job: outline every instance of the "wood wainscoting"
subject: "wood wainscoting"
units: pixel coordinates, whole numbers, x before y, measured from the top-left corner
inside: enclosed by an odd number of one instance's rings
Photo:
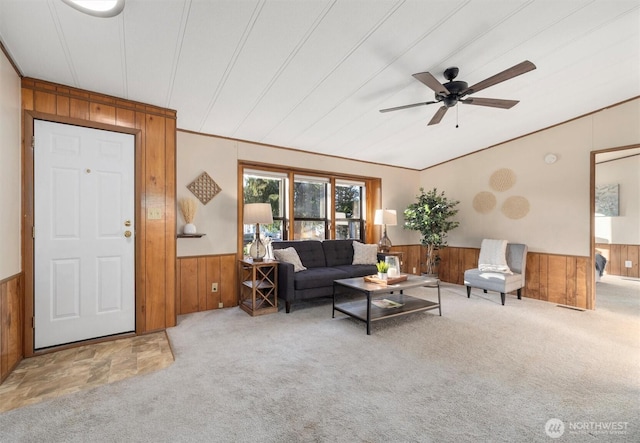
[[[526,284],[522,296],[559,304],[585,309],[594,309],[594,301],[591,296],[591,291],[593,275],[593,265],[590,257],[538,253],[529,251],[527,255]],[[480,248],[466,248],[449,246],[440,251],[441,260],[438,267],[440,281],[464,285],[464,270],[477,267]],[[419,274],[424,267],[424,258],[426,254],[426,248],[420,245],[408,245],[406,246],[394,246],[391,250],[404,252],[404,272]]]
[[[21,273],[0,281],[0,382],[1,384],[23,358],[23,344],[22,340],[23,334],[23,307],[22,302],[24,294],[23,274]]]
[[[607,263],[605,267],[605,273],[607,274],[627,277],[640,278],[640,269],[639,265],[640,257],[640,245],[622,244],[615,244],[595,243],[595,249],[600,251],[603,256],[607,259]],[[625,267],[625,261],[631,261],[632,266],[629,268]]]
[[[218,309],[221,302],[223,307],[238,306],[237,271],[237,254],[227,254],[225,255],[212,255],[192,257],[181,257],[177,259],[177,274],[176,303],[178,314],[183,314],[214,309]],[[218,283],[218,293],[212,292],[212,283]]]
[[[22,78],[23,142],[23,205],[24,315],[24,352],[27,357],[33,355],[33,245],[31,231],[33,223],[33,156],[30,139],[33,135],[33,120],[38,119],[87,127],[134,134],[136,138],[135,168],[136,216],[135,222],[136,246],[136,333],[140,334],[164,329],[176,325],[175,289],[176,285],[176,115],[175,111],[34,79]],[[147,213],[154,208],[153,215]]]

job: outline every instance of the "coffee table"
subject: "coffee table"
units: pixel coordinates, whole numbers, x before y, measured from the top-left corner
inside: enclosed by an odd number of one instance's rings
[[[371,335],[371,322],[391,317],[409,314],[415,312],[437,309],[441,317],[440,279],[410,275],[406,280],[392,285],[384,285],[366,282],[363,277],[335,280],[333,286],[333,307],[332,318],[335,318],[336,310],[366,323],[366,334]],[[432,302],[404,294],[405,290],[419,287],[430,287],[437,288],[438,303]],[[366,299],[359,298],[354,300],[338,301],[339,297],[345,293],[354,294],[364,294]],[[384,304],[393,306],[391,307],[379,307]]]

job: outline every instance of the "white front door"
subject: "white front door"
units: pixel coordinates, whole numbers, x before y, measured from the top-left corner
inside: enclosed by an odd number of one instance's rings
[[[135,319],[134,174],[135,144],[133,135],[36,120],[34,124],[34,273],[35,349],[126,332],[135,331]]]

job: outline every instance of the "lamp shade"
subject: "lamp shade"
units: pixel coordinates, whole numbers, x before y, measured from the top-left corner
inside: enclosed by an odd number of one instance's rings
[[[384,210],[380,209],[376,210],[374,218],[374,225],[388,225],[392,226],[397,225],[397,215],[396,210],[390,210],[386,209]]]
[[[268,203],[250,203],[244,205],[243,222],[245,224],[253,224],[257,223],[264,224],[269,224],[273,223],[273,219],[271,205]]]

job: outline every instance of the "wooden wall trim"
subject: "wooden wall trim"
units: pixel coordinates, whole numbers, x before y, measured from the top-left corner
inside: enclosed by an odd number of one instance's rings
[[[26,77],[22,79],[22,86],[36,92],[49,93],[55,93],[58,102],[65,102],[74,99],[90,102],[96,105],[101,104],[113,106],[113,109],[126,110],[148,114],[177,119],[177,114],[175,110],[168,109],[142,103],[97,93],[93,93],[88,91],[36,79]]]
[[[0,281],[0,383],[2,383],[19,363],[23,358],[23,317],[24,281],[24,274],[20,273],[4,279]]]
[[[24,274],[23,272],[18,272],[20,273],[15,274],[0,280],[0,285],[5,284],[14,280],[21,278]]]
[[[179,315],[215,309],[219,309],[222,302],[222,308],[238,306],[237,257],[235,253],[229,254],[205,255],[185,257],[179,257],[176,262],[176,296],[175,300],[176,310]],[[217,294],[211,291],[212,283],[218,283],[218,290]]]
[[[591,270],[594,265],[590,257],[543,253],[529,251],[527,257],[526,280],[523,296],[536,299],[569,306],[586,309],[594,309],[596,300],[592,297],[593,275]],[[438,267],[438,273],[441,281],[460,285],[464,285],[464,270],[477,267],[480,248],[469,248],[449,246],[440,251],[441,260]],[[405,272],[412,273],[413,269],[419,270],[423,268],[426,254],[425,248],[420,245],[407,245],[403,246],[394,246],[392,250],[404,252]]]
[[[640,245],[628,244],[617,244],[595,243],[595,249],[600,251],[607,260],[605,268],[605,274],[629,277],[636,278],[640,278],[640,269],[639,265],[640,257]],[[625,266],[625,261],[632,261],[632,268],[626,268]]]

